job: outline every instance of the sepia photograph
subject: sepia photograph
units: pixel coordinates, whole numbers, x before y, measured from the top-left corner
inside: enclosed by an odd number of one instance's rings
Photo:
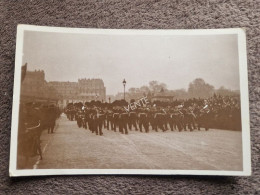
[[[46,175],[109,174],[164,175],[251,175],[249,111],[246,47],[246,36],[243,29],[173,30],[142,30],[88,29],[18,25],[17,32],[11,139],[10,162],[9,176]]]

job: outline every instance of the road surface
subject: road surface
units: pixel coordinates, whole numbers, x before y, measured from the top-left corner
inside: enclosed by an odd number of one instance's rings
[[[43,161],[36,158],[32,159],[31,168],[40,169],[134,169],[168,169],[191,170],[242,170],[242,144],[241,132],[221,130],[200,131],[188,132],[181,132],[175,131],[142,133],[138,131],[129,131],[128,135],[103,129],[104,136],[98,136],[85,129],[77,127],[76,121],[69,121],[63,114],[58,121],[54,134],[48,134],[45,130],[41,137],[41,144],[43,151]]]

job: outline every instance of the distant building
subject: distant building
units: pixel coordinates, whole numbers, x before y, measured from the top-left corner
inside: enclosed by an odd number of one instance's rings
[[[56,91],[52,88],[48,86],[46,81],[45,80],[45,75],[44,71],[40,70],[38,71],[34,70],[36,71],[27,71],[24,79],[21,84],[21,101],[24,102],[38,101],[57,102],[58,100],[58,95]]]
[[[166,91],[162,88],[159,93],[155,93],[151,94],[152,93],[148,93],[147,97],[150,101],[151,102],[157,101],[166,102],[173,102],[175,97],[176,96],[173,96],[170,92]]]
[[[59,103],[61,107],[65,107],[68,103],[83,102],[95,100],[100,100],[98,101],[105,102],[106,100],[106,89],[104,85],[104,83],[102,79],[79,79],[78,82],[65,82],[53,81],[48,83],[48,85],[56,90],[60,96],[60,100]]]
[[[24,79],[21,85],[21,95],[26,96],[28,95],[33,96],[39,96],[44,95],[40,93],[44,91],[41,91],[44,87],[46,83],[45,80],[45,76],[44,71],[27,71]]]
[[[106,101],[106,89],[104,83],[102,79],[79,79],[78,82],[63,82],[57,81],[45,82],[45,75],[44,71],[40,70],[41,71],[27,71],[24,79],[21,86],[21,99],[27,101],[55,101],[60,107],[64,108],[68,103],[83,102],[94,100],[98,100],[104,102]]]
[[[126,92],[125,95],[125,100],[128,102],[132,101],[130,100],[134,100],[136,101],[144,97],[148,97],[146,98],[150,101],[149,102],[157,101],[166,102],[172,102],[177,98],[173,95],[172,91],[161,89],[160,92],[150,92],[152,91],[146,92],[140,91],[130,92]],[[124,93],[122,92],[116,93],[115,100],[119,100],[124,99]]]
[[[78,82],[78,88],[79,92],[78,96],[86,101],[97,100],[99,100],[103,102],[106,101],[106,89],[104,85],[104,83],[102,79],[79,79]]]
[[[156,101],[169,102],[173,102],[174,100],[174,96],[170,95],[156,95],[150,98],[150,100],[151,102]]]

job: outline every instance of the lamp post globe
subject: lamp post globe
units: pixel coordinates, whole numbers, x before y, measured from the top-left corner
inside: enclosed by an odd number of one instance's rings
[[[124,79],[122,83],[123,83],[124,89],[124,101],[125,99],[125,90],[126,80]]]

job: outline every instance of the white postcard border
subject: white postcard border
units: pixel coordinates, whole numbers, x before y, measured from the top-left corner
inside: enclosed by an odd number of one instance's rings
[[[22,176],[51,175],[115,175],[119,174],[128,175],[217,175],[240,176],[247,176],[251,175],[250,128],[248,86],[248,81],[246,47],[246,38],[245,31],[239,28],[229,29],[212,29],[190,30],[173,30],[169,29],[155,30],[109,29],[90,29],[76,28],[54,27],[49,27],[29,25],[18,25],[17,30],[15,66],[15,71],[13,93],[12,121],[11,128],[10,160],[9,167],[9,174],[11,177]],[[18,123],[21,80],[21,71],[23,51],[23,43],[24,31],[56,32],[57,33],[73,33],[96,34],[123,35],[206,35],[229,34],[238,34],[239,68],[240,83],[241,105],[242,131],[243,170],[244,171],[232,171],[210,170],[180,170],[134,169],[35,169],[19,170],[16,168],[17,148]]]

